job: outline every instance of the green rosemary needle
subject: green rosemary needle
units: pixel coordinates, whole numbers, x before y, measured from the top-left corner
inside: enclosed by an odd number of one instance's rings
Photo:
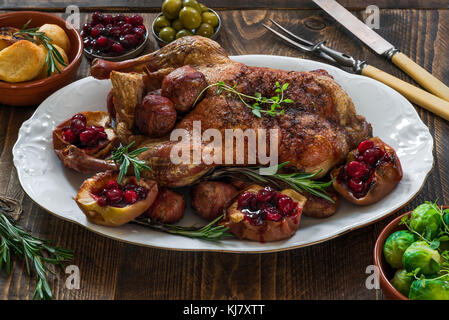
[[[132,151],[128,151],[134,144],[134,140],[126,147],[122,145],[113,151],[108,159],[109,160],[113,160],[120,165],[119,170],[118,183],[120,183],[125,175],[127,174],[129,166],[132,165],[134,170],[134,174],[138,181],[140,181],[141,172],[144,170],[151,170],[150,166],[147,166],[145,161],[137,158],[137,156],[148,149],[147,147],[140,148]]]

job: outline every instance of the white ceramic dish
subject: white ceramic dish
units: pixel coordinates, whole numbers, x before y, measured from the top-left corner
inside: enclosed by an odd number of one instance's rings
[[[14,161],[22,187],[33,200],[46,210],[63,219],[80,224],[93,231],[108,237],[135,244],[178,250],[189,250],[235,252],[265,252],[285,250],[314,244],[325,241],[383,218],[407,203],[419,192],[433,164],[433,138],[412,105],[400,94],[379,82],[362,76],[351,74],[329,65],[309,60],[276,56],[259,55],[233,56],[234,60],[253,66],[260,66],[299,71],[308,71],[320,68],[326,69],[349,94],[355,103],[358,112],[366,117],[373,127],[374,135],[378,135],[395,149],[401,161],[404,173],[404,177],[396,189],[384,199],[376,204],[364,207],[356,206],[344,201],[335,216],[322,220],[303,217],[298,232],[288,240],[270,243],[230,240],[215,243],[166,234],[131,224],[116,228],[110,228],[96,225],[89,222],[73,200],[81,183],[87,177],[64,168],[52,149],[52,131],[56,125],[80,111],[93,110],[106,110],[106,96],[111,86],[108,80],[101,81],[88,77],[73,83],[55,93],[44,101],[29,120],[25,121],[20,129],[18,139],[13,149]],[[182,221],[182,225],[206,224],[191,211],[188,196],[188,190],[184,190],[187,200],[186,215]]]

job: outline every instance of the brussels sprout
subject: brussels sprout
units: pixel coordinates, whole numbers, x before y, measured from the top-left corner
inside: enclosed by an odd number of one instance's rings
[[[401,270],[397,270],[394,276],[390,281],[393,286],[401,293],[405,296],[408,297],[411,284],[413,281],[414,277],[407,274],[409,273],[404,269],[399,269]]]
[[[441,231],[442,221],[441,216],[439,212],[432,203],[424,203],[419,206],[412,212],[410,220],[410,227],[412,230],[417,232],[425,237],[430,240],[434,239]]]
[[[449,226],[449,213],[445,213],[443,218],[444,220],[444,224],[445,222],[446,226]]]
[[[401,230],[393,233],[388,237],[384,245],[383,249],[383,253],[386,260],[392,267],[398,269],[402,268],[402,260],[403,254],[408,247],[415,241],[415,236],[410,232],[405,230]]]
[[[423,279],[421,280],[415,280],[411,285],[409,295],[409,299],[414,300],[449,300],[449,282],[439,279]]]
[[[408,272],[412,272],[418,268],[420,269],[419,273],[426,275],[432,275],[437,273],[440,269],[440,262],[441,260],[440,255],[437,250],[431,249],[427,242],[423,241],[417,241],[410,245],[405,251],[402,259],[403,265]]]

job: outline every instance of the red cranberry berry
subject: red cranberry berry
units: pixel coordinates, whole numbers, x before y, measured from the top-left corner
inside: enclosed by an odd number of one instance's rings
[[[139,15],[135,14],[134,15],[130,17],[129,22],[130,23],[134,26],[138,26],[143,24],[143,17]]]
[[[73,129],[66,129],[65,131],[64,129],[62,136],[64,140],[72,144],[76,142],[77,138],[77,137],[73,131],[71,130]]]
[[[102,196],[98,198],[97,202],[99,206],[103,207],[107,205],[107,200],[106,196]]]
[[[250,204],[251,198],[252,200],[255,196],[253,193],[249,192],[244,192],[243,195],[242,193],[238,199],[238,208],[240,209],[244,208],[248,208]]]
[[[284,196],[278,200],[277,207],[279,209],[282,214],[287,215],[294,209],[294,204],[293,200],[289,197],[288,196]]]
[[[70,126],[72,130],[75,134],[76,135],[80,134],[81,132],[85,130],[86,127],[84,122],[82,120],[78,119],[72,119],[70,125]]]
[[[145,187],[139,186],[135,188],[135,190],[140,200],[141,199],[145,199],[147,195],[148,191]]]
[[[113,22],[113,16],[111,15],[106,15],[103,17],[103,21],[102,21],[105,25],[112,24]]]
[[[258,191],[257,196],[257,201],[262,202],[268,202],[275,196],[276,192],[275,190],[270,187],[266,187]]]
[[[92,14],[92,22],[98,23],[102,22],[104,17],[102,13],[97,11]]]
[[[133,34],[126,34],[124,37],[124,42],[125,40],[128,47],[132,47],[136,46],[138,42],[138,38]]]
[[[141,29],[145,32],[146,32],[146,28],[145,25],[142,24],[137,27]]]
[[[104,47],[102,48],[107,47],[109,40],[104,36],[100,36],[97,40],[97,42],[98,46],[102,47]]]
[[[77,119],[81,120],[85,125],[87,123],[87,119],[86,118],[83,114],[79,113],[75,115],[71,118],[73,119]]]
[[[356,193],[361,193],[364,189],[365,185],[364,182],[356,178],[353,178],[349,180],[348,185],[351,190]]]
[[[79,138],[81,142],[85,144],[89,144],[90,142],[96,138],[96,133],[95,131],[91,129],[88,129],[83,131],[79,134]]]
[[[361,163],[357,161],[352,161],[348,163],[347,168],[347,172],[350,177],[361,179],[364,175],[365,176],[369,174],[369,169],[367,165],[363,163]]]
[[[107,191],[106,194],[107,199],[112,203],[117,203],[121,201],[122,199],[122,191],[119,189],[111,189]]]
[[[87,23],[83,25],[82,30],[83,31],[87,33],[87,34],[90,33],[91,29],[91,28],[90,24]]]
[[[379,159],[383,156],[384,156],[385,152],[381,149],[378,147],[373,147],[373,148],[366,150],[363,156],[364,161],[372,166],[374,166]]]
[[[101,30],[99,28],[95,27],[91,29],[91,36],[95,38],[98,38],[100,36]]]
[[[124,24],[120,27],[121,36],[122,34],[123,36],[132,32],[133,28],[132,24],[126,23]]]
[[[109,180],[106,186],[106,187],[108,190],[111,189],[120,189],[120,186],[117,181],[113,180]]]
[[[282,220],[282,216],[277,208],[271,207],[265,207],[264,210],[266,214],[266,219],[272,221],[278,221]]]
[[[131,204],[137,202],[138,198],[138,197],[137,193],[133,190],[126,190],[123,195],[123,197],[126,203]]]
[[[373,146],[374,148],[374,142],[370,140],[365,140],[360,143],[358,147],[358,151],[361,153],[363,153],[367,150],[372,148]]]
[[[124,49],[122,45],[120,43],[114,42],[116,43],[113,43],[111,47],[112,51],[114,51],[116,53],[120,54],[122,53]]]
[[[135,34],[141,37],[144,37],[146,31],[143,29],[139,27],[137,27],[133,29],[134,34]]]

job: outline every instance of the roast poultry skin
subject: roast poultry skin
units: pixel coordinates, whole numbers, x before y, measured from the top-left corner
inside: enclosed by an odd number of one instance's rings
[[[117,63],[100,60],[95,60],[91,70],[91,75],[98,79],[111,79],[118,135],[124,145],[134,140],[138,147],[146,146],[150,149],[140,155],[153,170],[142,173],[148,178],[156,180],[161,186],[178,187],[192,184],[216,165],[196,164],[173,164],[170,160],[170,150],[176,142],[170,141],[168,137],[152,139],[135,133],[134,109],[146,93],[160,88],[163,77],[175,69],[187,65],[204,74],[207,84],[213,84],[222,81],[231,86],[237,84],[236,90],[246,94],[253,95],[257,92],[266,97],[275,96],[276,82],[290,84],[284,95],[295,102],[281,105],[286,114],[274,117],[265,115],[258,119],[239,99],[236,95],[218,94],[216,86],[209,88],[201,101],[178,121],[175,128],[186,129],[191,133],[193,121],[201,121],[201,131],[211,128],[219,129],[223,134],[225,129],[279,129],[278,144],[279,163],[289,162],[285,170],[311,173],[320,171],[319,177],[323,176],[338,164],[344,162],[350,150],[354,149],[362,141],[372,137],[372,128],[363,116],[357,114],[354,104],[348,94],[323,70],[307,72],[298,72],[259,67],[253,67],[231,60],[221,46],[213,40],[198,36],[181,38],[152,53],[135,59]],[[269,151],[268,138],[266,142]]]

